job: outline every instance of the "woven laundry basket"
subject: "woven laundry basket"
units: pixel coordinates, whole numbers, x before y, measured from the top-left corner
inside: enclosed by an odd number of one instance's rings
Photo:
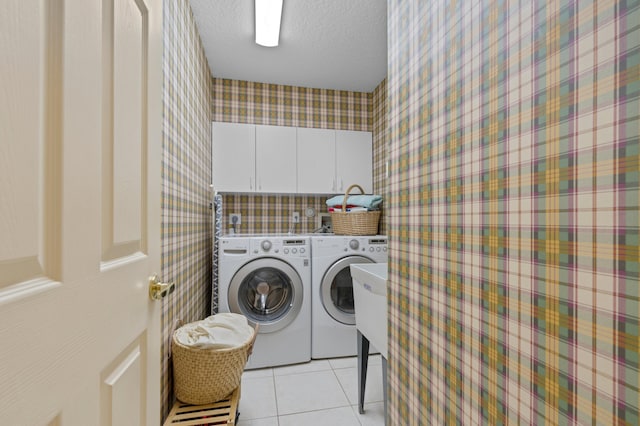
[[[361,186],[355,184],[348,187],[343,198],[342,212],[330,212],[330,215],[334,234],[339,235],[376,235],[378,232],[378,224],[381,212],[379,210],[375,211],[359,212],[346,212],[347,201],[350,191],[354,188],[358,188],[363,195],[365,192]]]
[[[195,405],[208,404],[222,400],[234,391],[240,385],[241,377],[249,355],[251,354],[258,331],[258,327],[256,323],[252,336],[241,346],[225,349],[206,349],[189,347],[181,344],[176,339],[176,332],[173,333],[172,342],[172,351],[174,386],[175,397],[182,402]]]

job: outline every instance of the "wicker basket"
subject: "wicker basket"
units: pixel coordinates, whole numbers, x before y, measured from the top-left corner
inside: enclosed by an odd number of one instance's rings
[[[334,234],[339,235],[376,235],[378,232],[378,224],[381,212],[380,211],[354,212],[346,212],[347,201],[350,191],[354,188],[358,188],[363,195],[365,192],[361,186],[355,184],[348,187],[343,199],[342,212],[330,212],[330,215]]]
[[[221,400],[229,395],[240,385],[241,377],[248,358],[251,353],[258,331],[258,325],[256,325],[252,337],[239,347],[226,349],[205,349],[188,347],[181,344],[176,340],[176,332],[173,333],[172,342],[172,350],[174,385],[174,391],[176,398],[182,402],[195,405],[208,404]]]

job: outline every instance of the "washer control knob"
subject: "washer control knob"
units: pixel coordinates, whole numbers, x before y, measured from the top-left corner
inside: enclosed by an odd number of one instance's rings
[[[387,247],[385,247],[387,246],[383,247],[383,252],[386,252],[387,251]]]
[[[297,249],[295,248],[293,248],[292,251],[293,254],[296,254],[297,253]]]
[[[261,242],[261,247],[264,251],[268,251],[271,249],[272,245],[271,241],[267,240],[265,240]]]
[[[372,248],[371,246],[369,249],[370,252],[373,252],[374,250],[373,246]]]
[[[288,254],[289,253],[289,249],[286,248],[283,250],[284,254]]]
[[[352,239],[349,243],[349,247],[354,250],[357,250],[359,246],[359,241],[355,239]]]
[[[305,251],[305,248],[300,248],[300,252],[301,254],[305,253],[306,249]]]
[[[380,247],[376,247],[376,251],[379,252],[381,251],[381,248]]]

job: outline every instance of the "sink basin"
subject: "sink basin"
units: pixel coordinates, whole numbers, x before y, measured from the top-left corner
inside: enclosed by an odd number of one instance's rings
[[[356,327],[383,356],[387,358],[387,263],[372,263],[370,264],[354,264],[350,265],[353,282],[353,287]]]

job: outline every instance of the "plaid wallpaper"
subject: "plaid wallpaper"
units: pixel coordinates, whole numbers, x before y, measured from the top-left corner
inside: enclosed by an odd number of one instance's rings
[[[373,94],[288,86],[224,79],[212,78],[213,121],[290,126],[295,127],[325,128],[345,130],[372,131],[374,117],[372,113]],[[296,232],[312,232],[316,227],[316,218],[307,219],[304,214],[306,207],[314,207],[318,213],[326,211],[326,196],[317,195],[247,194],[236,194],[231,193],[223,195],[223,229],[226,234],[229,225],[228,213],[242,213],[242,222],[237,231],[243,233],[273,233],[288,232],[290,212],[301,211],[301,223],[296,226]],[[376,137],[374,133],[374,152],[376,152]]]
[[[166,418],[173,402],[171,365],[168,357],[171,332],[177,319],[185,323],[201,319],[210,314],[212,260],[212,212],[209,208],[211,197],[209,185],[211,181],[211,154],[210,131],[211,127],[210,72],[188,2],[180,0],[164,0],[164,102],[162,220],[162,279],[176,282],[176,292],[163,300],[162,321],[163,346],[162,351],[162,419]]]
[[[640,5],[638,1],[427,1],[390,0],[388,6],[388,107],[390,177],[387,213],[390,254],[389,327],[389,423],[394,425],[443,424],[560,424],[639,425],[639,223]]]
[[[373,150],[373,167],[372,171],[373,177],[373,193],[382,195],[385,199],[388,193],[388,189],[386,173],[386,165],[388,158],[387,129],[387,112],[386,105],[387,103],[386,78],[376,88],[372,95],[372,128]],[[379,230],[380,234],[386,234],[386,216],[382,214],[380,219]],[[383,213],[384,213],[384,202],[383,204]]]
[[[309,233],[314,231],[317,227],[318,213],[326,213],[327,209],[325,202],[329,196],[284,194],[244,194],[222,193],[224,212],[222,219],[223,227],[223,234],[228,234],[229,228],[228,213],[240,213],[242,223],[235,228],[237,233],[284,233],[289,232],[291,227],[290,218],[292,212],[296,211],[300,213],[300,224],[295,224],[291,232],[302,233]],[[315,208],[316,217],[307,218],[305,214],[307,207]]]
[[[371,110],[372,94],[366,93],[298,87],[272,84],[213,78],[212,86],[213,121],[301,127],[364,131],[371,131],[372,123]]]

